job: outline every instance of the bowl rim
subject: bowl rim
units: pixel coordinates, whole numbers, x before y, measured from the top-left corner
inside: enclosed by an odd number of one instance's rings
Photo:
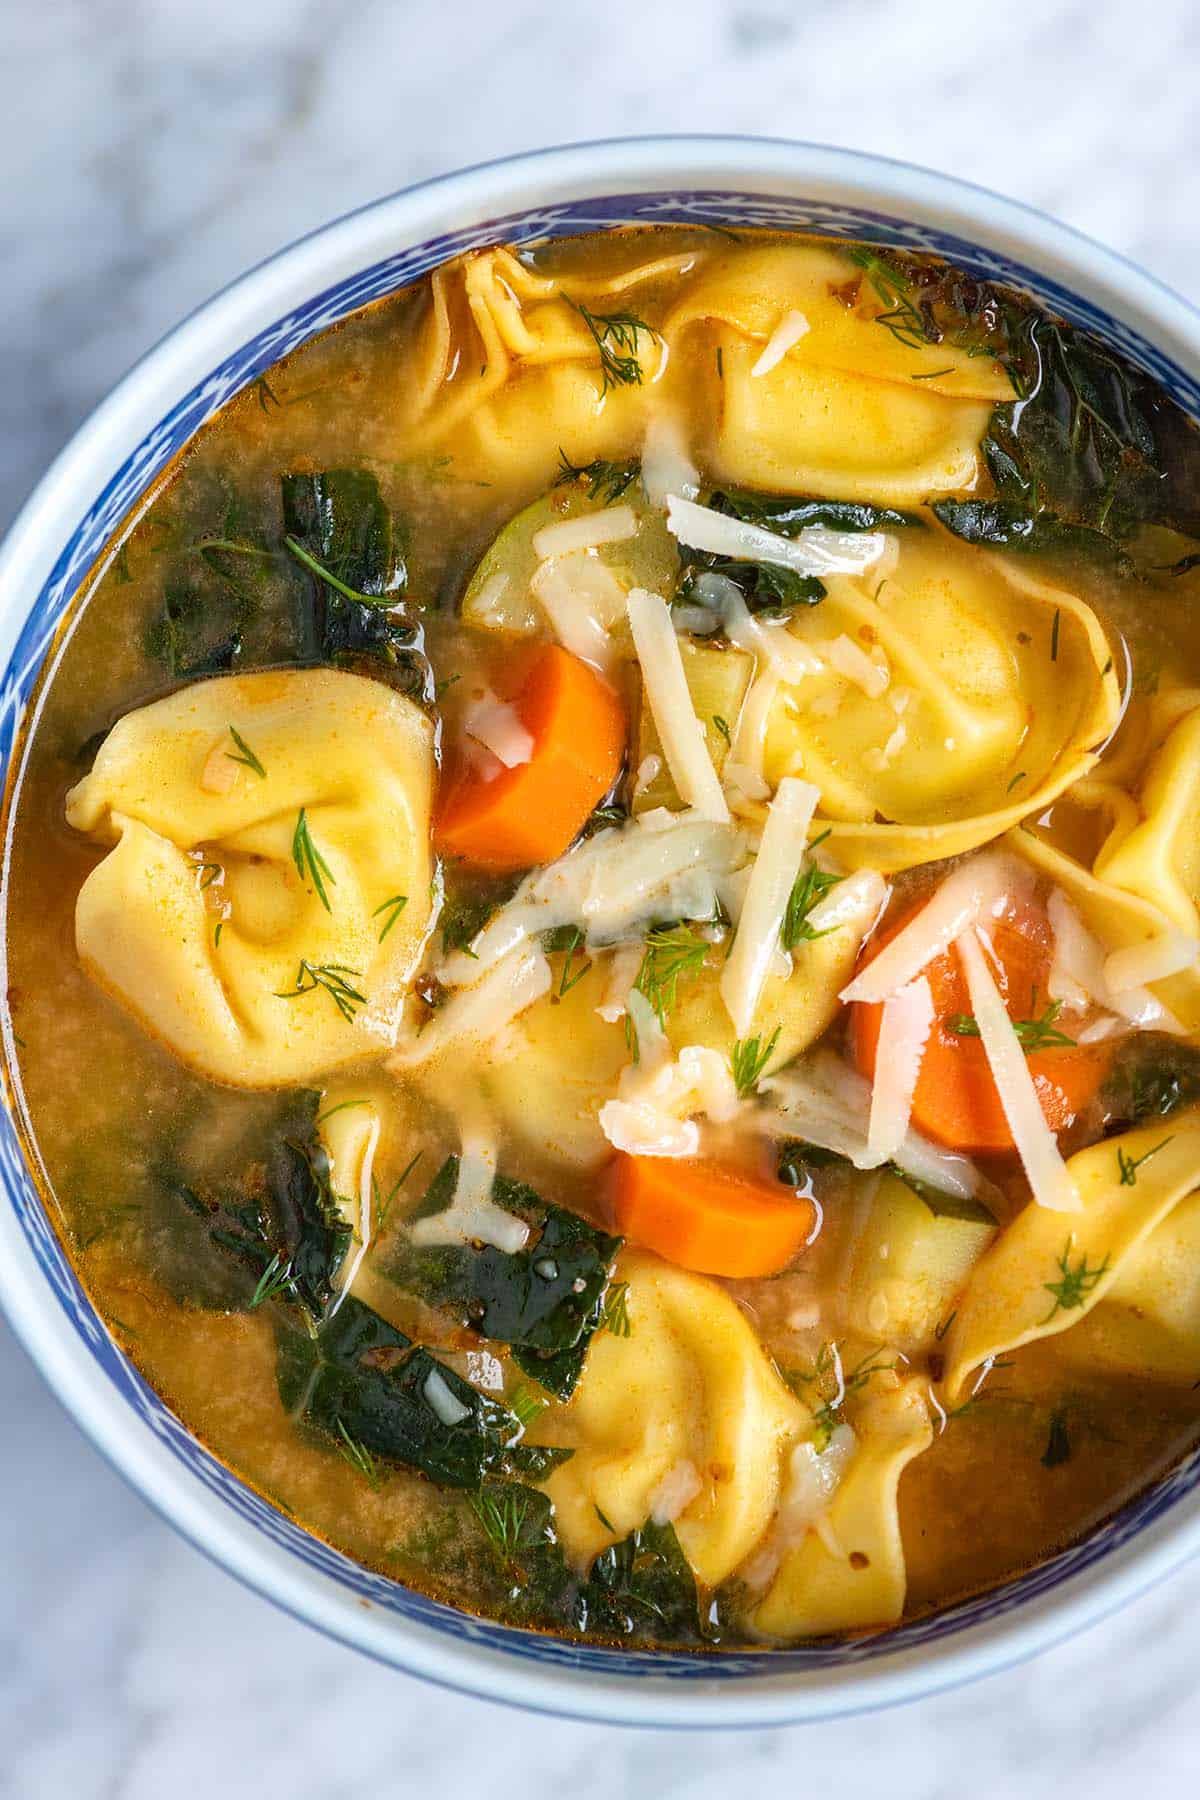
[[[848,149],[782,139],[711,135],[669,135],[608,139],[526,151],[427,179],[346,213],[274,252],[185,317],[139,360],[82,423],[20,509],[0,549],[0,666],[5,666],[70,533],[127,455],[224,357],[309,297],[411,244],[556,198],[575,201],[682,189],[820,198],[895,209],[898,217],[950,230],[982,248],[1012,257],[1111,312],[1194,377],[1200,377],[1200,312],[1166,284],[1074,228],[986,188],[909,163]],[[587,1721],[689,1728],[753,1728],[854,1714],[932,1694],[1021,1661],[1111,1614],[1200,1550],[1200,1490],[1180,1498],[1092,1566],[997,1618],[968,1627],[949,1639],[831,1670],[793,1671],[744,1683],[599,1674],[586,1667],[552,1668],[433,1629],[333,1588],[225,1506],[164,1447],[73,1331],[10,1206],[0,1206],[0,1303],[20,1341],[66,1409],[114,1468],[198,1549],[284,1610],[383,1662],[464,1693]],[[11,1053],[11,1022],[5,1013],[2,1030]]]

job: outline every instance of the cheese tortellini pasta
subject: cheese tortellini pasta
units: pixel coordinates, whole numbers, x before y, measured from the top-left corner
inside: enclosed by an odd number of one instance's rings
[[[428,835],[433,728],[414,704],[377,682],[330,669],[231,676],[198,683],[126,715],[108,735],[89,774],[70,792],[69,822],[111,848],[80,889],[75,920],[78,954],[93,976],[176,1054],[214,1080],[252,1088],[303,1082],[387,1045],[429,918],[431,866]]]

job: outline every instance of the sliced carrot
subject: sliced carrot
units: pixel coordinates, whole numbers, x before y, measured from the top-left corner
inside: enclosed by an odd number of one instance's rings
[[[439,851],[494,870],[516,870],[551,861],[565,850],[616,779],[624,754],[626,719],[619,697],[588,665],[556,645],[542,645],[519,667],[510,700],[533,744],[530,761],[515,767],[463,767],[450,775],[435,820],[435,840]]]
[[[1012,1137],[980,1038],[955,1031],[952,1023],[971,1011],[970,997],[957,953],[951,948],[924,967],[934,1001],[935,1020],[923,1057],[913,1099],[912,1124],[938,1144],[965,1151],[1000,1152],[1013,1150]],[[1049,922],[1040,906],[1010,899],[1001,918],[988,921],[988,936],[996,956],[989,958],[1011,1020],[1032,1020],[1045,1012],[1053,943]],[[1102,1045],[1052,1048],[1031,1053],[1026,1059],[1046,1120],[1055,1133],[1067,1128],[1090,1101],[1107,1073],[1111,1054]],[[856,1062],[864,1075],[873,1080],[883,1006],[857,1003],[852,1006],[851,1035]],[[914,908],[871,944],[863,967],[916,913]]]
[[[773,1275],[787,1266],[810,1238],[816,1214],[810,1201],[792,1196],[778,1184],[760,1180],[742,1170],[710,1160],[626,1155],[617,1156],[609,1174],[611,1202],[618,1229],[629,1239],[692,1271],[737,1278]]]

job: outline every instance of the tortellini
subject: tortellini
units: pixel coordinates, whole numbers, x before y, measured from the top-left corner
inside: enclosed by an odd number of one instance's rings
[[[612,960],[597,954],[590,969],[562,997],[554,990],[525,1011],[506,1037],[501,1053],[487,1056],[478,1069],[483,1088],[508,1126],[528,1143],[563,1160],[585,1166],[599,1162],[610,1150],[597,1118],[602,1105],[616,1096],[618,1077],[631,1059],[625,1019],[605,1020],[596,1009],[609,1004]],[[795,948],[791,975],[773,974],[767,978],[751,1029],[765,1043],[778,1028],[772,1065],[780,1065],[811,1045],[836,1015],[838,992],[851,975],[861,939],[861,927],[848,924]],[[719,991],[719,966],[680,981],[675,1005],[666,1013],[665,1028],[674,1052],[695,1044],[728,1055],[737,1035]]]
[[[1038,1339],[1069,1330],[1108,1294],[1125,1273],[1127,1262],[1200,1182],[1200,1112],[1193,1111],[1145,1125],[1096,1144],[1072,1157],[1067,1164],[1083,1204],[1079,1213],[1054,1212],[1031,1201],[1006,1228],[973,1271],[947,1336],[945,1386],[949,1400],[955,1400],[970,1374],[990,1359]]]
[[[766,1531],[777,1504],[783,1452],[808,1429],[809,1411],[785,1388],[736,1303],[717,1285],[637,1250],[624,1252],[616,1274],[627,1283],[628,1338],[600,1332],[593,1341],[578,1389],[570,1403],[550,1405],[530,1431],[535,1442],[571,1446],[574,1452],[543,1484],[555,1505],[557,1530],[569,1556],[581,1566],[651,1518],[660,1495],[671,1490],[692,1496],[672,1518],[679,1542],[700,1582],[715,1587],[737,1568]]]
[[[855,1421],[857,1443],[847,1469],[822,1517],[784,1557],[774,1580],[752,1615],[753,1628],[765,1635],[786,1640],[888,1626],[900,1620],[906,1595],[906,1568],[897,1507],[897,1490],[905,1466],[933,1442],[927,1400],[918,1382],[911,1381],[872,1397]]]
[[[429,814],[433,766],[433,726],[419,708],[384,685],[334,670],[294,670],[201,681],[127,715],[110,731],[89,774],[68,795],[67,818],[77,829],[113,847],[84,883],[76,907],[76,941],[81,960],[96,979],[183,1060],[213,1079],[242,1087],[273,1087],[303,1082],[386,1046],[427,931],[430,908]]]
[[[457,260],[432,275],[430,310],[422,331],[416,379],[405,388],[415,444],[435,446],[456,432],[456,460],[478,467],[487,477],[548,481],[557,467],[560,449],[576,463],[624,454],[640,442],[648,396],[666,370],[668,358],[663,337],[643,326],[624,348],[616,339],[603,340],[613,355],[636,354],[641,379],[611,382],[604,376],[600,347],[581,307],[596,319],[596,330],[604,337],[604,317],[619,314],[636,317],[636,292],[643,284],[670,276],[701,259],[696,252],[659,257],[611,277],[540,275],[507,248],[493,248]]]
[[[1200,937],[1200,707],[1199,703],[1175,725],[1148,765],[1138,796],[1139,819],[1115,841],[1109,837],[1095,863],[1095,873],[1100,880],[1138,896],[1153,905],[1176,927],[1194,937]]]
[[[739,485],[908,505],[975,485],[979,446],[993,405],[1013,400],[1012,385],[1000,365],[949,346],[905,343],[877,320],[887,310],[860,266],[840,251],[809,246],[773,246],[712,258],[672,308],[663,327],[674,352],[696,327],[704,327],[706,399],[716,423],[709,452],[719,478]],[[755,372],[759,357],[776,328],[792,310],[801,313],[807,329],[773,367]]]
[[[779,691],[768,720],[763,769],[772,785],[786,775],[803,776],[821,789],[821,821],[831,821],[830,849],[849,866],[873,866],[890,871],[964,853],[990,840],[1065,790],[1096,763],[1095,747],[1112,731],[1119,713],[1119,690],[1104,632],[1090,608],[1072,595],[1032,579],[1007,560],[966,550],[936,531],[901,532],[897,564],[887,577],[830,578],[822,605],[798,612],[791,628],[823,656],[827,668]],[[862,651],[876,672],[838,673],[837,638]]]
[[[1200,1193],[1194,1193],[1182,1202],[1123,1260],[1102,1301],[1062,1338],[1063,1353],[1083,1367],[1110,1369],[1127,1375],[1192,1386],[1200,1379]]]

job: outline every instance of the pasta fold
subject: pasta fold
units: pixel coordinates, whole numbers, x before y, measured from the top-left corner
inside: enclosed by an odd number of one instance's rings
[[[427,931],[430,907],[429,816],[433,761],[432,724],[414,704],[379,683],[334,670],[293,670],[203,681],[126,715],[109,733],[90,772],[67,796],[68,822],[112,849],[82,885],[76,908],[77,951],[89,972],[179,1057],[213,1080],[257,1088],[296,1084],[386,1046]]]

